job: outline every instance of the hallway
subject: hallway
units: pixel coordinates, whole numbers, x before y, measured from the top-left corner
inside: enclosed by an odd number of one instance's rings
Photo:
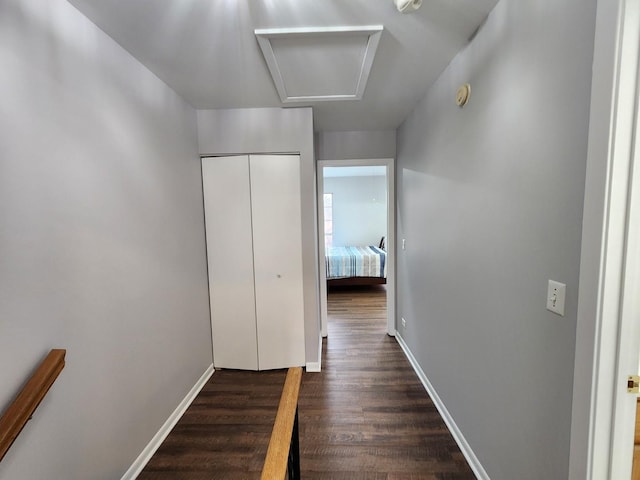
[[[385,333],[385,287],[373,287],[354,290],[343,289],[329,292],[329,311],[328,338],[323,341],[322,373],[304,373],[299,400],[301,463],[301,474],[304,479],[362,480],[468,480],[475,478],[435,408],[395,340]],[[285,371],[251,372],[225,370],[216,372],[138,478],[146,480],[254,479],[259,477],[285,375]]]

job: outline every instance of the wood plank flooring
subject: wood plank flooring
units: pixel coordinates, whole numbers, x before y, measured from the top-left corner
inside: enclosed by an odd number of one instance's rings
[[[322,373],[304,373],[299,402],[301,469],[302,479],[365,480],[466,480],[475,478],[435,408],[395,340],[385,334],[386,323],[385,286],[330,290],[328,336],[323,345]],[[145,480],[169,480],[255,479],[259,478],[286,371],[252,372],[225,370],[216,372],[138,478]]]
[[[258,372],[227,370],[217,370],[157,451],[138,478],[142,480],[210,480],[259,479],[286,374],[285,370]]]

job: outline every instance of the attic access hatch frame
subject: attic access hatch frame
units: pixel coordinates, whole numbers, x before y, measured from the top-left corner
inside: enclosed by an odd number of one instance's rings
[[[318,101],[356,100],[362,99],[378,45],[384,27],[380,25],[373,25],[369,26],[320,27],[260,29],[254,31],[272,77],[277,91],[283,103]],[[320,42],[329,39],[335,41],[342,39],[351,39],[355,37],[362,37],[363,47],[361,58],[361,64],[358,70],[357,78],[350,79],[355,85],[355,89],[345,87],[345,91],[331,94],[320,94],[288,95],[286,86],[285,77],[278,61],[277,49],[272,41],[283,40],[294,38],[304,38],[307,42],[316,39]]]

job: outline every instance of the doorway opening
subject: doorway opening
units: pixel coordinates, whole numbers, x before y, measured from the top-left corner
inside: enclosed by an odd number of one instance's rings
[[[320,276],[321,329],[322,337],[328,336],[328,280],[333,285],[350,285],[361,289],[365,285],[373,285],[369,289],[385,296],[386,310],[386,334],[395,337],[395,184],[393,159],[367,159],[361,160],[318,161],[318,168],[319,242]]]

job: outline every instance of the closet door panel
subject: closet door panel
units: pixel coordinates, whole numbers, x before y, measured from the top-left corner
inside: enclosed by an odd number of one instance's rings
[[[258,344],[258,358],[259,370],[305,365],[301,232],[300,175],[299,155],[260,155],[250,157],[252,211],[254,246],[254,262]]]
[[[209,280],[214,364],[217,368],[258,370],[256,328],[256,316],[254,296],[254,267],[252,253],[252,238],[249,172],[249,160],[247,156],[203,158],[202,163],[204,201]]]

